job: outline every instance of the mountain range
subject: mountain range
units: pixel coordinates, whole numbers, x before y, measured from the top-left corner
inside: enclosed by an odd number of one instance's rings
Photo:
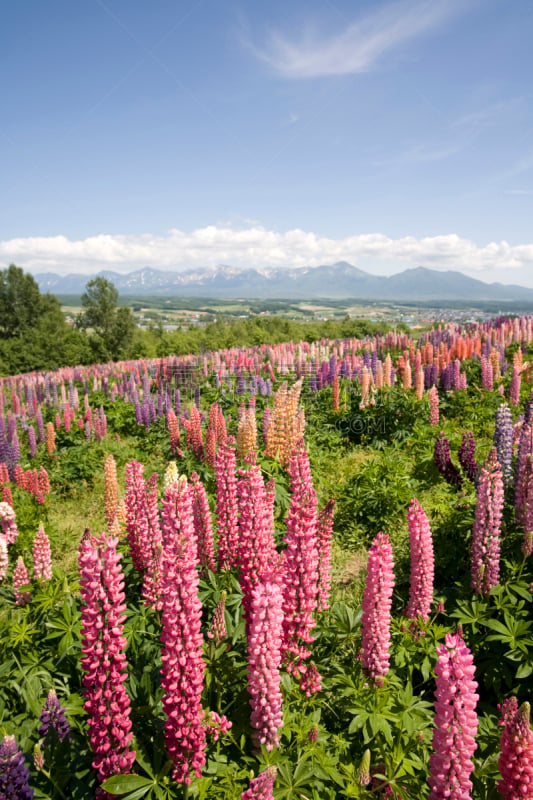
[[[148,267],[125,274],[107,271],[97,273],[113,283],[121,295],[222,298],[271,299],[315,299],[320,298],[407,302],[452,301],[484,301],[533,302],[533,289],[500,283],[488,284],[465,275],[458,271],[439,271],[421,267],[407,269],[390,277],[373,275],[345,262],[339,262],[332,265],[297,268],[243,269],[222,265],[212,270],[166,271]],[[34,276],[42,291],[60,294],[81,295],[88,281],[96,276],[73,274],[62,276],[52,273],[42,273]]]

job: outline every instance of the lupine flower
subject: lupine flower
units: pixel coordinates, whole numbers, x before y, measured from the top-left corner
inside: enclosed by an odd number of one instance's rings
[[[422,507],[417,499],[413,499],[408,510],[408,525],[411,561],[409,602],[405,611],[405,616],[409,619],[420,617],[426,622],[429,617],[433,596],[434,566],[433,540],[429,521]]]
[[[179,454],[180,440],[179,422],[174,411],[171,407],[167,413],[167,424],[169,432],[171,451],[173,456]]]
[[[31,424],[28,428],[28,440],[29,454],[31,459],[35,458],[37,454],[37,444],[35,430]]]
[[[127,517],[127,536],[133,563],[136,569],[142,573],[146,572],[150,564],[152,554],[151,547],[146,502],[146,488],[143,476],[144,467],[141,463],[134,460],[126,465],[126,491],[125,498]]]
[[[277,583],[265,580],[256,584],[252,591],[249,614],[248,637],[248,688],[252,708],[251,721],[254,743],[258,751],[263,744],[269,752],[279,744],[280,734],[283,720],[280,675],[283,616],[282,606],[283,598],[281,590]]]
[[[46,437],[47,451],[49,458],[54,454],[56,449],[55,434],[54,426],[52,422],[48,422],[46,425]]]
[[[497,783],[498,792],[504,800],[531,800],[533,796],[533,732],[530,726],[530,703],[524,702],[519,708],[516,697],[511,697],[501,705],[501,715],[500,724],[503,728],[500,740],[500,753],[498,766],[502,779]]]
[[[18,536],[18,529],[16,523],[16,515],[11,503],[6,502],[0,502],[0,524],[1,530],[6,539],[8,545],[14,543]]]
[[[332,385],[332,411],[336,414],[340,408],[339,385],[339,377],[336,373],[333,378]]]
[[[237,453],[240,458],[244,459],[252,453],[256,453],[257,443],[257,431],[255,407],[251,407],[245,411],[239,420],[237,434]]]
[[[466,800],[471,797],[472,783],[469,776],[473,770],[472,756],[477,746],[475,740],[478,722],[475,707],[479,698],[476,693],[477,683],[473,680],[475,672],[472,655],[459,634],[446,634],[444,643],[437,648],[438,659],[435,669],[436,682],[435,697],[435,728],[433,734],[433,752],[430,758],[428,783],[431,788],[429,800]]]
[[[0,797],[4,800],[31,800],[34,796],[34,792],[29,786],[29,770],[25,763],[23,753],[19,750],[14,736],[9,735],[4,737],[0,745]]]
[[[39,719],[40,723],[39,730],[39,737],[45,738],[50,728],[55,731],[60,741],[63,741],[68,735],[70,731],[70,726],[65,714],[65,710],[61,706],[54,690],[50,690],[46,701],[41,712]]]
[[[0,582],[4,579],[7,573],[8,565],[8,546],[6,536],[0,532]]]
[[[511,404],[514,406],[518,405],[520,399],[521,377],[521,370],[520,366],[516,365],[512,367],[513,369],[512,377],[510,385],[510,391],[509,395]]]
[[[430,389],[428,393],[429,400],[430,404],[430,424],[436,427],[439,423],[439,397],[437,388],[434,384]]]
[[[314,614],[318,603],[319,587],[317,525],[317,497],[313,486],[308,455],[303,445],[294,450],[289,463],[291,497],[286,532],[284,537],[285,545],[283,565],[283,610],[284,614],[283,631],[283,652],[287,670],[296,676],[300,674],[300,665],[312,654],[307,646],[314,640],[311,631],[315,624]]]
[[[162,626],[162,653],[161,684],[164,692],[163,707],[166,718],[164,725],[166,747],[173,764],[173,778],[188,785],[193,774],[200,778],[205,761],[206,734],[201,703],[201,697],[204,680],[203,644],[201,630],[202,605],[198,595],[198,559],[192,512],[191,493],[184,477],[166,492],[163,502],[162,520],[164,544],[161,571],[161,595],[163,599]]]
[[[434,456],[434,461],[439,471],[449,484],[460,486],[462,483],[462,479],[460,474],[456,467],[451,460],[450,448],[449,441],[442,430],[435,441]]]
[[[211,513],[207,496],[206,490],[197,473],[193,472],[191,476],[191,486],[194,528],[197,541],[198,555],[200,565],[205,569],[210,569],[213,573],[216,569],[214,551],[214,545]]]
[[[109,530],[116,516],[117,511],[118,493],[117,473],[115,459],[111,453],[106,458],[104,466],[104,503],[107,526]]]
[[[82,601],[82,653],[81,664],[84,674],[82,681],[84,687],[85,709],[88,715],[89,740],[94,757],[92,765],[97,771],[100,782],[117,773],[129,773],[137,755],[130,748],[132,737],[130,715],[130,701],[123,685],[127,677],[127,665],[124,651],[127,643],[123,631],[126,610],[123,575],[120,564],[121,554],[116,551],[117,539],[103,532],[98,539],[85,534],[79,549],[80,589]]]
[[[362,604],[362,636],[361,659],[364,673],[379,684],[389,669],[390,625],[394,579],[392,549],[387,534],[378,533],[369,549],[366,581]]]
[[[509,408],[506,404],[502,404],[496,411],[495,431],[494,440],[497,452],[497,457],[502,469],[502,473],[505,485],[509,485],[512,478],[513,433],[513,425],[511,412]]]
[[[207,735],[211,736],[214,742],[217,742],[221,734],[227,733],[232,727],[232,723],[225,715],[221,715],[213,711],[209,711],[204,720]]]
[[[370,771],[371,763],[371,753],[370,749],[366,749],[363,754],[362,758],[356,773],[357,781],[360,786],[367,786],[371,781],[371,775]]]
[[[30,580],[27,568],[26,567],[23,558],[19,555],[13,574],[13,585],[15,597],[15,601],[17,605],[23,606],[31,602],[31,591],[27,590],[22,591],[22,587],[30,585]]]
[[[35,768],[38,772],[44,768],[44,755],[41,748],[39,743],[34,744],[33,756],[33,760]]]
[[[175,461],[170,461],[167,466],[164,476],[163,483],[163,489],[164,493],[178,481],[179,475],[177,465]]]
[[[9,486],[3,486],[2,489],[2,502],[6,503],[13,508],[13,501],[11,489]]]
[[[504,500],[504,489],[500,466],[496,458],[496,448],[492,449],[486,464],[482,469],[477,490],[477,502],[472,537],[471,570],[472,586],[476,594],[488,594],[491,588],[499,584],[499,565],[501,522]]]
[[[270,766],[258,775],[257,777],[250,780],[249,788],[241,794],[241,800],[274,800],[273,789],[278,769],[274,766]]]
[[[234,440],[229,436],[220,446],[216,456],[215,474],[216,482],[216,511],[218,523],[218,564],[221,569],[228,569],[237,564],[238,534],[238,513],[237,496],[236,457],[235,450],[232,446]]]
[[[37,579],[51,580],[52,576],[52,561],[50,543],[48,538],[41,523],[35,536],[32,549],[33,561],[34,578]]]
[[[460,463],[470,480],[475,483],[478,477],[479,471],[479,466],[475,458],[475,439],[473,434],[470,430],[463,433],[461,444],[458,451],[458,457]]]
[[[217,604],[213,617],[209,631],[207,633],[207,637],[212,640],[217,647],[222,641],[227,635],[227,630],[225,620],[225,614],[226,592],[224,591],[221,596],[221,598]]]

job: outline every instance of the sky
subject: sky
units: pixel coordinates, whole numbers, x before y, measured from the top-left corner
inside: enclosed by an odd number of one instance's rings
[[[527,0],[159,0],[20,0],[2,3],[0,38],[0,268],[13,262],[31,272],[94,273],[104,269],[126,272],[146,266],[181,271],[227,264],[239,267],[300,267],[346,261],[375,274],[389,274],[420,265],[436,269],[457,269],[482,280],[533,285],[533,101],[532,70],[533,2]]]

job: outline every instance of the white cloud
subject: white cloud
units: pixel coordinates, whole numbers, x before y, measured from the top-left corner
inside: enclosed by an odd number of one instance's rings
[[[453,234],[419,238],[408,236],[394,239],[380,233],[355,235],[334,239],[297,229],[281,232],[273,231],[255,223],[238,229],[228,224],[213,225],[187,232],[172,228],[165,236],[103,234],[79,240],[71,240],[64,236],[30,237],[0,241],[0,264],[6,266],[12,262],[33,273],[49,271],[63,273],[74,272],[88,274],[107,269],[125,273],[145,266],[164,269],[212,268],[221,263],[242,267],[292,267],[315,266],[344,260],[353,264],[362,263],[367,268],[387,266],[391,271],[419,265],[440,269],[458,269],[489,278],[492,272],[533,266],[533,243],[511,245],[505,241],[488,243],[482,246]]]
[[[257,57],[265,62],[283,77],[296,79],[362,73],[372,70],[384,54],[393,49],[440,26],[457,13],[466,10],[468,3],[464,0],[460,3],[456,0],[400,0],[400,2],[386,4],[351,23],[341,31],[330,36],[308,31],[299,41],[292,41],[277,31],[271,33],[265,45],[261,47],[249,45]]]

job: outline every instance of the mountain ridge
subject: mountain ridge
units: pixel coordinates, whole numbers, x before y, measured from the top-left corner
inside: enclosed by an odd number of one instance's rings
[[[292,299],[305,300],[318,298],[414,302],[443,300],[450,301],[533,301],[533,289],[512,284],[493,283],[489,284],[465,275],[457,270],[433,270],[422,266],[410,268],[390,276],[375,276],[342,260],[330,265],[295,268],[236,268],[229,265],[220,265],[212,269],[194,269],[178,272],[145,267],[123,275],[107,269],[91,276],[74,274],[62,276],[52,273],[41,273],[34,276],[41,290],[59,294],[81,294],[89,280],[99,275],[112,282],[121,295],[152,296],[166,295],[190,297],[194,296],[253,299]]]

